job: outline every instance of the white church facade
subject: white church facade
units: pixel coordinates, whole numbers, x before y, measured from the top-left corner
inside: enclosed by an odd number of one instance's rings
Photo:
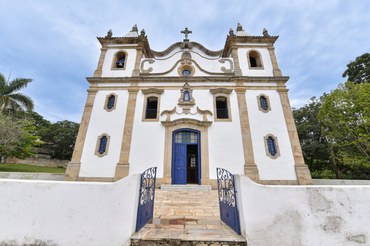
[[[97,38],[102,45],[100,58],[94,76],[87,78],[90,86],[72,159],[67,168],[65,180],[86,181],[114,181],[135,173],[140,173],[152,166],[158,166],[157,179],[159,184],[216,184],[216,167],[224,168],[234,174],[244,174],[260,184],[311,184],[311,176],[303,158],[285,84],[290,78],[281,74],[274,51],[274,44],[279,36],[270,36],[265,29],[261,36],[248,35],[239,23],[236,31],[230,30],[223,49],[216,51],[209,50],[199,43],[190,41],[188,36],[191,32],[187,28],[182,32],[185,36],[184,40],[171,45],[165,50],[160,52],[152,50],[144,30],[139,33],[136,26],[123,37],[113,37],[110,30],[106,37]]]

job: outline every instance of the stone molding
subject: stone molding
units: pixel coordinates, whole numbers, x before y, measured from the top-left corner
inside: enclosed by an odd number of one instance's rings
[[[118,95],[114,93],[111,93],[107,95],[106,94],[106,98],[104,104],[104,110],[108,111],[109,112],[110,112],[116,109],[117,99],[118,101]],[[115,97],[114,102],[114,104],[112,108],[110,110],[108,107],[108,101],[110,96],[112,96],[113,95]]]
[[[88,95],[86,101],[85,106],[82,117],[75,145],[71,161],[68,165],[65,174],[65,180],[74,181],[78,179],[79,172],[81,163],[81,158],[87,132],[95,99],[97,93],[97,89],[90,88],[88,91]]]
[[[97,138],[97,140],[94,154],[99,157],[103,157],[107,155],[108,155],[110,139],[110,136],[106,133],[104,133],[100,135]],[[104,153],[99,153],[100,143],[101,138],[105,136],[107,139],[106,147]]]
[[[295,164],[295,169],[297,177],[298,183],[301,185],[312,184],[312,180],[310,172],[306,164],[305,164],[301,148],[297,131],[291,108],[288,97],[287,90],[285,89],[281,89],[276,91],[278,91],[282,107],[287,128],[293,155]]]
[[[266,154],[266,155],[272,159],[277,159],[280,155],[280,151],[277,137],[275,135],[271,134],[266,134],[268,135],[264,136],[264,143]],[[275,145],[276,153],[274,156],[270,154],[270,153],[268,149],[267,139],[270,137],[272,137],[274,141]]]
[[[269,96],[266,96],[268,95],[261,93],[263,94],[259,94],[256,98],[257,98],[257,103],[259,110],[265,113],[266,113],[270,111],[271,111],[271,106]],[[260,99],[262,96],[266,98],[267,103],[268,107],[266,110],[262,108]]]
[[[124,125],[124,129],[122,139],[121,149],[120,153],[119,162],[117,163],[114,180],[118,180],[129,175],[129,154],[130,154],[132,134],[134,118],[137,98],[138,90],[137,88],[129,88],[129,94]]]
[[[253,149],[252,139],[251,135],[249,117],[247,105],[246,98],[245,88],[236,88],[235,90],[237,95],[238,107],[241,130],[243,148],[244,160],[245,161],[244,166],[244,174],[256,182],[259,182],[259,174],[258,169],[255,163]]]

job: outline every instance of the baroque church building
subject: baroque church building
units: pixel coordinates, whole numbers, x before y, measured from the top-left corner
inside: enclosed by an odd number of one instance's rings
[[[102,46],[98,64],[93,76],[87,78],[90,86],[72,159],[67,168],[65,179],[77,181],[114,181],[135,173],[141,173],[149,167],[157,166],[157,183],[162,184],[216,184],[216,167],[224,168],[234,174],[244,174],[256,182],[264,184],[311,184],[311,175],[304,161],[288,97],[286,85],[289,77],[282,75],[274,51],[274,44],[279,36],[270,36],[264,28],[262,36],[251,36],[238,24],[236,31],[230,30],[223,49],[216,51],[209,50],[201,44],[189,40],[190,30],[181,31],[185,36],[184,40],[173,44],[163,51],[152,50],[144,30],[139,33],[136,25],[124,37],[113,37],[112,32],[108,32],[107,36],[97,38]]]

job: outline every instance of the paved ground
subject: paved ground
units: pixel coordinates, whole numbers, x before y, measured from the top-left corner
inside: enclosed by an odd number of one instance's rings
[[[238,235],[226,225],[220,221],[219,214],[218,196],[217,191],[194,191],[178,190],[174,191],[164,190],[156,190],[154,214],[153,222],[148,224],[132,237],[135,239],[156,240],[166,238],[177,239],[191,241],[191,240],[208,241],[235,241],[246,242],[242,236]]]

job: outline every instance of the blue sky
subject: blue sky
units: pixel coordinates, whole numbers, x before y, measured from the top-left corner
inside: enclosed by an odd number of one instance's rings
[[[299,107],[306,103],[311,96],[318,96],[335,88],[341,82],[346,81],[341,77],[347,63],[363,53],[370,51],[370,0],[269,0],[263,1],[251,0],[202,0],[174,1],[166,0],[130,1],[122,0],[107,1],[91,0],[87,1],[77,0],[64,1],[48,0],[0,0],[0,72],[11,78],[22,77],[31,78],[35,80],[23,91],[35,101],[35,110],[49,120],[53,122],[60,120],[80,121],[87,93],[88,84],[85,78],[92,76],[97,64],[100,53],[100,45],[96,37],[106,35],[107,30],[112,29],[114,36],[121,36],[126,34],[135,23],[140,30],[145,28],[152,50],[162,50],[183,38],[180,32],[185,26],[193,31],[189,39],[202,43],[209,49],[218,50],[223,48],[229,29],[235,29],[239,21],[250,35],[261,35],[264,27],[273,35],[281,36],[275,44],[278,62],[284,75],[291,76],[288,85],[292,107]]]

